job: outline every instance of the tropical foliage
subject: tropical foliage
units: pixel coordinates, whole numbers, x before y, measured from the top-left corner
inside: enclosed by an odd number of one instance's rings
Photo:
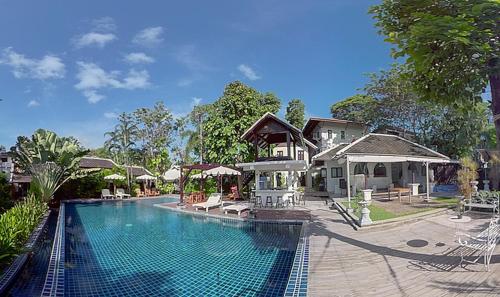
[[[8,179],[5,173],[1,172],[0,173],[0,213],[2,213],[11,207],[12,207],[13,203],[11,199],[11,186],[8,181]]]
[[[422,1],[402,0],[384,0],[381,4],[372,7],[370,11],[376,20],[381,34],[385,35],[387,41],[396,45],[392,53],[395,58],[406,58],[406,63],[411,70],[408,77],[414,84],[416,90],[426,100],[458,106],[465,105],[465,109],[473,103],[482,102],[481,95],[485,90],[489,81],[491,92],[492,102],[491,107],[495,117],[500,115],[500,59],[498,55],[500,51],[500,28],[499,23],[500,5],[498,0],[426,0]],[[497,140],[500,138],[500,122],[495,120]]]
[[[490,114],[486,103],[471,104],[468,109],[459,108],[436,103],[432,104],[425,100],[414,90],[412,82],[407,77],[408,71],[407,67],[395,64],[392,69],[370,75],[370,80],[364,88],[365,94],[359,94],[333,104],[331,108],[332,116],[340,118],[368,123],[372,130],[387,127],[397,128],[405,133],[410,133],[415,136],[417,142],[428,147],[432,147],[445,154],[454,157],[460,157],[470,154],[488,131],[488,118]]]
[[[469,198],[472,196],[473,192],[472,185],[471,187],[471,182],[477,180],[478,176],[477,169],[478,171],[478,166],[476,162],[469,157],[465,157],[460,160],[461,169],[457,173],[457,179],[460,191],[464,197]]]
[[[36,198],[34,194],[30,194],[25,200],[20,202],[0,216],[0,265],[2,265],[9,262],[13,256],[17,255],[23,251],[23,246],[36,226],[38,225],[41,219],[48,209],[46,203]]]
[[[287,104],[285,119],[291,124],[300,129],[304,128],[305,120],[305,106],[303,102],[299,99],[293,99]]]
[[[36,131],[30,139],[23,137],[19,138],[14,150],[15,158],[18,165],[27,173],[31,174],[32,178],[31,186],[33,190],[44,201],[49,201],[60,186],[70,179],[78,178],[85,175],[87,171],[81,170],[79,166],[81,158],[87,153],[79,144],[75,138],[59,137],[53,132],[41,129]]]
[[[250,161],[252,154],[252,147],[245,142],[239,141],[242,134],[257,120],[267,112],[275,113],[279,111],[281,104],[279,99],[273,93],[261,93],[254,89],[238,81],[236,81],[227,85],[221,97],[212,104],[208,110],[207,120],[204,125],[204,148],[206,151],[206,161],[214,163],[231,164],[243,161]]]

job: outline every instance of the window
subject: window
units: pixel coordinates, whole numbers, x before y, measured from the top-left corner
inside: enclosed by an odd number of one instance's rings
[[[283,157],[283,151],[277,151],[277,157]]]
[[[332,130],[328,130],[328,139],[332,139],[333,138],[333,134]]]
[[[341,139],[344,140],[345,138],[345,131],[341,131]]]
[[[304,151],[300,150],[302,151],[298,151],[298,160],[304,160]]]
[[[382,163],[377,163],[374,168],[374,177],[386,177],[386,168],[384,164]]]
[[[316,136],[315,137],[316,139],[320,139],[320,132],[319,131],[315,133]]]
[[[361,174],[368,175],[368,169],[366,163],[357,163],[355,166],[354,170],[354,174]]]
[[[343,176],[342,171],[342,167],[332,167],[331,170],[331,177],[334,178],[339,178]]]

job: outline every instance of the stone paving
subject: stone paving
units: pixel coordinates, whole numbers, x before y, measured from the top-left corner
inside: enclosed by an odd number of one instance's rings
[[[453,211],[422,219],[416,222],[377,226],[356,232],[335,210],[330,210],[321,203],[308,202],[305,208],[311,210],[312,220],[307,229],[310,242],[309,296],[500,296],[500,246],[497,246],[491,261],[490,271],[486,273],[481,257],[480,264],[468,264],[460,267],[460,249],[454,241],[455,224],[447,220],[453,215]],[[472,235],[487,227],[491,215],[470,213],[473,221],[461,228]]]

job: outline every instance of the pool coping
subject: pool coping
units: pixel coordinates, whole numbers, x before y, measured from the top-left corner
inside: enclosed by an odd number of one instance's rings
[[[58,296],[64,296],[64,276],[65,254],[64,246],[65,244],[65,203],[61,202],[59,209],[59,212],[56,229],[54,236],[54,240],[50,258],[45,282],[42,290],[41,297]]]
[[[13,283],[15,279],[22,270],[28,259],[30,251],[40,238],[40,237],[48,222],[48,219],[51,213],[51,210],[48,210],[44,215],[41,220],[37,227],[34,229],[24,247],[27,251],[20,254],[14,259],[10,266],[5,269],[0,279],[0,295],[2,296],[10,287]]]
[[[180,214],[217,219],[223,222],[239,222],[273,224],[301,224],[301,229],[293,263],[283,297],[303,297],[307,296],[307,288],[309,260],[309,241],[306,235],[307,220],[287,220],[253,219],[226,217],[221,215],[202,213],[196,213],[180,209],[163,206],[159,204],[153,204],[154,207],[165,209],[176,212]],[[55,235],[45,283],[40,297],[59,296],[64,296],[64,289],[65,239],[65,203],[89,203],[105,201],[135,201],[144,200],[150,198],[139,198],[135,199],[118,200],[98,199],[72,200],[61,201]]]

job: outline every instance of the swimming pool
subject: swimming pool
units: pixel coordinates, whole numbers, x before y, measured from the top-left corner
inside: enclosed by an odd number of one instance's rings
[[[232,221],[183,214],[155,207],[154,204],[175,200],[169,198],[161,200],[157,199],[133,201],[121,201],[65,204],[64,254],[64,296],[283,296],[291,271],[301,230],[301,224],[275,224]]]

